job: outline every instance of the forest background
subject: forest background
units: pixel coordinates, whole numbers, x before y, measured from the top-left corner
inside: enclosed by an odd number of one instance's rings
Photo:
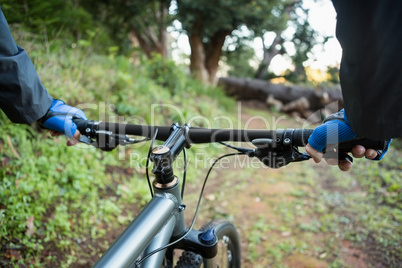
[[[37,0],[1,0],[0,4],[17,43],[28,51],[43,83],[52,95],[74,106],[88,108],[88,104],[96,104],[84,111],[89,119],[168,125],[177,121],[183,124],[192,119],[197,126],[209,126],[205,121],[193,119],[200,116],[210,119],[226,115],[237,124],[250,117],[283,118],[280,127],[296,127],[301,121],[283,114],[274,107],[265,107],[265,99],[259,104],[245,105],[243,112],[239,113],[239,105],[216,84],[222,75],[276,82],[289,86],[302,86],[313,90],[339,88],[338,66],[328,66],[327,71],[315,71],[305,65],[313,56],[312,49],[334,37],[320,35],[308,22],[309,11],[301,1],[279,0],[268,1],[202,0],[151,1]],[[119,230],[130,222],[138,209],[149,197],[143,166],[133,165],[132,155],[146,155],[147,145],[108,153],[86,148],[66,148],[62,138],[51,139],[46,131],[38,127],[12,124],[1,112],[0,129],[1,166],[0,171],[0,265],[5,266],[33,266],[88,267],[114,239],[113,230]],[[287,191],[273,194],[285,196],[284,200],[265,200],[274,211],[269,216],[256,212],[254,223],[244,224],[242,231],[244,252],[243,261],[246,266],[296,267],[295,263],[342,267],[362,265],[397,267],[401,265],[401,144],[395,140],[388,158],[379,163],[357,161],[354,170],[346,175],[325,167],[318,168],[310,163],[275,173],[266,187],[276,185],[280,179],[289,182]],[[213,208],[207,202],[230,197],[228,193],[222,196],[208,195],[205,215],[201,214],[201,218],[215,217],[236,218],[233,207]],[[191,54],[172,57],[172,53],[179,46],[171,31],[188,37]],[[280,73],[271,72],[270,64],[277,55],[285,56],[292,67]],[[244,169],[244,176],[266,181],[266,172],[257,176],[254,169]],[[263,56],[257,58],[252,44],[256,38],[261,41]],[[223,148],[202,148],[204,155],[218,156]],[[342,252],[346,249],[360,257],[352,263]],[[194,168],[189,177],[202,176],[203,168]],[[212,120],[211,127],[229,127],[223,123]],[[255,200],[261,197],[254,193],[247,196]],[[224,179],[237,174],[226,172]],[[268,234],[276,239],[263,238]]]

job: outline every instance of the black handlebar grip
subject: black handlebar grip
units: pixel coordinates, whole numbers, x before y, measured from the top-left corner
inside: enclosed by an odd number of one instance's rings
[[[81,134],[84,134],[87,128],[89,120],[87,120],[80,118],[73,118],[73,122],[77,125],[77,129],[79,130]]]
[[[340,152],[350,152],[355,145],[361,145],[367,149],[382,150],[386,149],[388,142],[387,140],[380,141],[376,141],[365,138],[357,138],[352,140],[346,141],[337,144],[333,144],[326,146],[329,148],[336,148]],[[293,135],[293,145],[298,146],[303,146],[307,145],[309,137],[313,133],[314,129],[295,129]]]
[[[313,132],[315,130],[311,129],[295,129],[293,133],[293,145],[296,146],[303,146],[303,147],[307,145],[309,137]]]

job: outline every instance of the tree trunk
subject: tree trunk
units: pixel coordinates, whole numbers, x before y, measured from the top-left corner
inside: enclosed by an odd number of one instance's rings
[[[159,41],[161,54],[164,59],[168,56],[168,41],[166,27],[165,19],[168,15],[168,3],[165,1],[161,1],[160,4],[160,8],[159,12],[160,12],[155,18],[157,21],[159,18]]]
[[[199,17],[192,26],[192,29],[189,35],[189,41],[191,49],[190,62],[190,70],[193,76],[198,80],[205,84],[209,84],[214,85],[217,81],[216,77],[219,65],[219,61],[222,54],[222,47],[224,43],[226,36],[232,32],[228,30],[218,30],[210,37],[209,42],[204,42],[202,32],[202,22]]]
[[[276,45],[282,45],[284,41],[284,40],[280,35],[278,32],[273,42],[269,47],[269,48],[266,47],[264,42],[264,38],[262,36],[263,52],[263,59],[260,64],[256,73],[255,78],[259,79],[263,79],[267,77],[268,73],[268,68],[271,63],[272,59],[277,55],[280,54],[284,54],[284,49],[280,48],[279,50]]]
[[[191,49],[190,62],[190,70],[193,76],[198,80],[205,84],[209,84],[214,85],[217,81],[216,77],[219,66],[219,61],[222,54],[222,47],[224,43],[226,37],[231,31],[219,31],[215,33],[207,44],[203,43],[201,34],[192,33],[189,37],[189,41]],[[197,24],[193,27],[196,28]]]
[[[209,78],[209,84],[215,85],[217,82],[217,77],[216,77],[219,66],[219,61],[221,57],[222,53],[222,47],[224,43],[225,39],[228,34],[230,34],[230,31],[224,30],[220,30],[215,33],[210,40],[206,49],[206,53],[205,66],[208,72]]]
[[[202,41],[202,36],[201,36],[197,34],[193,34],[189,36],[189,41],[191,49],[190,62],[190,70],[192,75],[199,81],[205,84],[207,84],[209,80],[209,77],[208,72],[205,65],[205,59],[206,57],[204,47]]]
[[[130,39],[133,46],[139,45],[143,51],[144,51],[148,58],[151,58],[153,53],[157,53],[162,55],[166,59],[167,55],[166,32],[160,32],[160,36],[157,37],[150,29],[146,29],[146,30],[140,33],[136,29],[132,29]]]
[[[274,103],[273,100],[279,101],[285,106],[282,106],[282,110],[287,112],[298,111],[302,109],[313,111],[319,110],[329,104],[338,101],[341,107],[343,104],[342,94],[340,89],[336,89],[328,91],[322,90],[318,91],[312,88],[308,88],[294,85],[274,84],[264,80],[254,79],[247,79],[232,77],[228,77],[226,78],[220,78],[218,84],[223,87],[227,94],[235,97],[240,100],[257,100],[265,103],[270,102]]]
[[[165,18],[168,14],[168,8],[167,4],[161,0],[159,8],[160,9],[154,10],[154,19],[157,23],[157,28],[156,30],[150,26],[140,19],[134,19],[135,23],[132,25],[131,34],[130,38],[133,46],[139,45],[143,51],[144,51],[148,58],[151,58],[153,53],[158,53],[164,58],[166,58],[168,54],[167,32],[166,31]]]

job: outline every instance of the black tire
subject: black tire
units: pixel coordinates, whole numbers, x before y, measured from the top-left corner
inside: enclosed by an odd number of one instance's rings
[[[221,220],[215,220],[203,226],[200,230],[207,230],[213,228],[215,229],[215,232],[218,237],[218,251],[217,255],[215,259],[217,263],[219,268],[240,268],[241,264],[241,254],[240,241],[238,233],[234,225],[229,222]],[[203,258],[199,255],[193,252],[189,251],[184,251],[176,264],[176,268],[197,268],[202,267],[203,262]]]

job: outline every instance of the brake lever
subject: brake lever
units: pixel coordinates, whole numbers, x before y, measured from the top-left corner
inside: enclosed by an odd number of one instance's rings
[[[311,156],[309,154],[305,153],[301,153],[298,151],[297,151],[299,154],[296,159],[291,162],[298,162],[305,161],[311,159]]]
[[[274,168],[279,168],[289,164],[293,162],[299,162],[308,160],[312,157],[306,153],[301,153],[296,146],[292,146],[291,140],[284,139],[282,143],[280,139],[275,140],[271,139],[256,139],[251,142],[258,148],[253,150],[253,153],[248,156],[255,156],[267,166]]]
[[[91,135],[97,138],[95,139],[97,140],[92,140],[89,136],[83,135],[80,137],[79,141],[89,145],[91,145],[102,150],[107,151],[111,151],[117,147],[119,145],[125,146],[125,145],[137,143],[138,141],[125,135],[115,134],[111,131],[97,130],[96,132]]]
[[[85,135],[81,135],[80,139],[79,137],[79,142],[84,143],[90,145],[92,145],[93,141],[87,136]]]

